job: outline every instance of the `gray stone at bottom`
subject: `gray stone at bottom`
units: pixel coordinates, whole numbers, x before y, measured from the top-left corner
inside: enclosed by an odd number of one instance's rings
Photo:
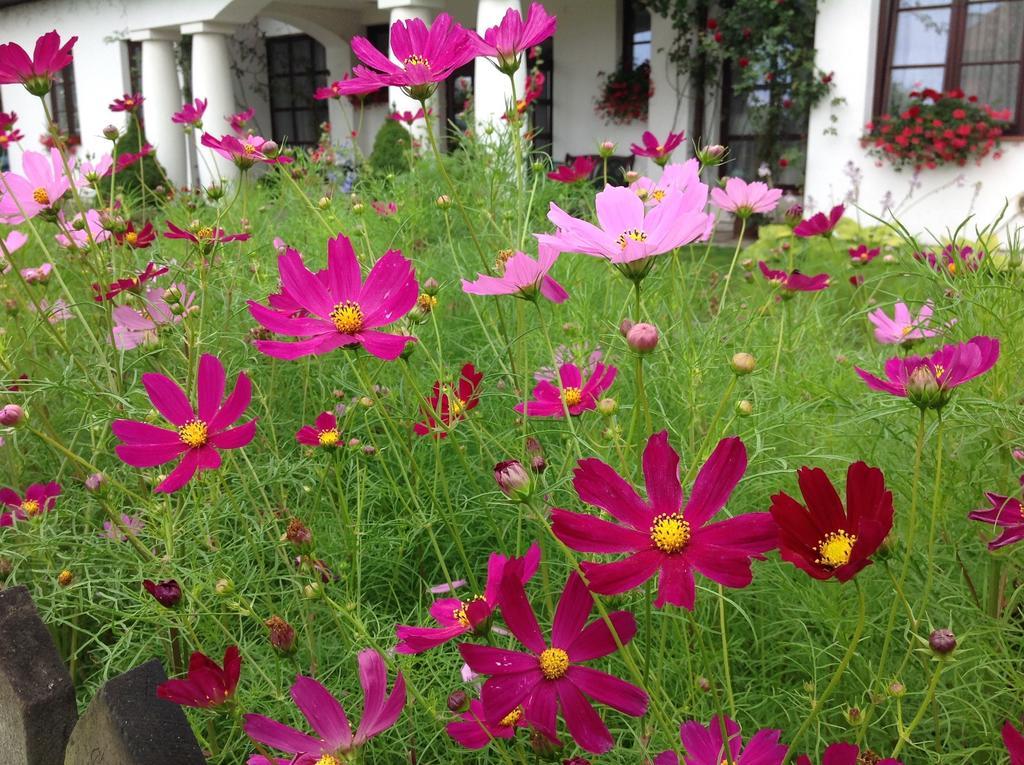
[[[0,761],[5,765],[55,765],[63,760],[66,743],[77,718],[74,687],[50,634],[38,614],[27,588],[20,586],[0,591]]]
[[[107,682],[88,706],[71,735],[64,765],[205,765],[205,759],[181,707],[156,696],[156,687],[167,679],[159,661],[152,660]]]

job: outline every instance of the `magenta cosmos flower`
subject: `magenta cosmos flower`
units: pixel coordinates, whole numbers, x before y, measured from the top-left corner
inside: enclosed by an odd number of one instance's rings
[[[595,409],[600,396],[613,382],[617,373],[617,368],[597,363],[585,384],[580,368],[572,363],[565,363],[558,368],[559,387],[547,380],[540,380],[532,391],[533,400],[525,402],[525,415],[533,417],[564,417],[567,411],[570,416],[576,416],[585,411]],[[520,403],[515,406],[515,412],[524,413],[524,403]]]
[[[504,720],[521,705],[526,722],[553,741],[557,741],[557,713],[560,708],[570,735],[584,750],[599,753],[611,750],[613,743],[610,733],[587,697],[634,717],[642,716],[648,707],[648,696],[643,690],[612,675],[581,665],[617,651],[616,635],[622,645],[630,643],[637,628],[633,615],[625,611],[612,612],[608,617],[616,636],[602,618],[586,623],[595,602],[580,576],[574,572],[569,577],[556,608],[549,642],[545,640],[519,577],[513,574],[504,576],[500,595],[502,615],[508,628],[528,652],[509,650],[484,645],[460,644],[460,652],[472,671],[489,677],[481,690],[486,722],[493,725]]]
[[[398,673],[391,693],[387,694],[386,666],[383,657],[376,651],[367,648],[358,654],[360,682],[364,693],[363,713],[354,736],[343,707],[325,687],[312,678],[298,675],[291,689],[292,699],[316,734],[310,735],[259,714],[245,714],[244,730],[251,739],[264,745],[291,754],[291,758],[271,762],[262,755],[251,756],[247,765],[332,765],[349,761],[349,754],[383,731],[394,725],[404,708],[406,700],[406,687],[402,673]]]
[[[874,333],[877,341],[883,344],[896,344],[908,346],[917,341],[939,334],[939,330],[928,328],[933,312],[932,304],[929,300],[921,308],[915,318],[910,309],[905,303],[899,302],[893,306],[894,314],[891,319],[881,307],[868,314],[868,318],[875,327]]]
[[[249,233],[227,234],[224,229],[207,226],[202,226],[193,232],[184,230],[169,221],[165,221],[168,229],[163,236],[169,239],[183,239],[192,242],[205,252],[209,252],[215,245],[228,243],[234,241],[247,241],[250,237]]]
[[[61,46],[59,34],[54,30],[44,34],[36,40],[34,51],[31,57],[22,47],[14,43],[0,44],[0,84],[21,84],[33,95],[42,97],[49,92],[56,73],[68,66],[72,61],[72,49],[78,38],[74,36]]]
[[[245,134],[248,124],[253,118],[255,114],[255,109],[251,107],[238,113],[233,114],[230,119],[230,125],[232,129],[239,137]]]
[[[204,354],[199,363],[197,384],[199,405],[194,409],[181,387],[168,377],[153,373],[143,374],[142,381],[154,408],[175,427],[166,428],[139,421],[119,419],[112,423],[113,433],[123,442],[114,449],[121,460],[135,467],[151,467],[164,464],[181,457],[181,461],[153,491],[170,493],[178,490],[190,481],[197,471],[219,468],[221,463],[220,450],[244,447],[254,438],[256,418],[236,427],[228,427],[239,419],[251,400],[251,382],[244,373],[239,373],[231,393],[225,398],[225,369],[216,355]]]
[[[695,569],[708,578],[728,587],[743,588],[752,581],[751,561],[777,546],[777,530],[768,513],[751,513],[708,523],[724,506],[747,467],[746,448],[737,437],[722,439],[697,475],[689,499],[685,499],[679,476],[679,457],[669,444],[666,430],[650,436],[642,458],[647,496],[646,502],[611,466],[595,458],[582,459],[574,472],[574,488],[582,502],[601,508],[619,522],[610,522],[593,516],[559,509],[552,509],[553,533],[570,548],[580,552],[629,554],[625,559],[609,563],[585,562],[581,564],[593,592],[615,594],[630,590],[659,574],[656,608],[668,603],[692,610],[695,600]]]
[[[113,102],[108,107],[111,112],[125,112],[133,114],[139,110],[146,99],[140,94],[132,94],[126,93],[120,98],[115,98]]]
[[[940,409],[948,402],[955,388],[985,373],[995,365],[1000,353],[1000,344],[997,339],[978,335],[965,343],[946,345],[927,357],[912,356],[891,358],[884,365],[884,380],[858,367],[854,369],[871,389],[907,398],[918,407]]]
[[[160,684],[156,690],[156,696],[180,705],[198,708],[210,708],[222,705],[233,697],[239,682],[242,660],[238,647],[233,645],[226,648],[221,666],[200,652],[192,652],[186,679],[171,679]]]
[[[1001,732],[1004,743],[1010,758],[1010,765],[1024,765],[1024,735],[1019,731],[1008,721],[1006,721]]]
[[[882,249],[878,247],[870,248],[865,244],[861,243],[856,247],[852,247],[848,249],[848,254],[853,265],[864,265],[870,262],[879,256]]]
[[[578,252],[604,258],[631,273],[645,274],[652,262],[648,259],[699,239],[703,240],[709,236],[714,218],[703,211],[707,198],[707,186],[700,185],[685,193],[675,189],[668,191],[658,205],[648,211],[636,192],[628,188],[608,186],[595,197],[598,226],[572,217],[552,202],[547,218],[558,228],[557,233],[536,235],[539,242],[562,252]]]
[[[467,294],[482,295],[511,295],[528,300],[536,300],[539,295],[555,303],[561,303],[568,299],[569,295],[563,287],[548,274],[559,257],[558,251],[550,246],[540,245],[536,260],[522,252],[516,252],[503,263],[504,271],[500,276],[478,274],[475,281],[462,280],[462,288]]]
[[[793,232],[798,237],[807,238],[817,236],[830,236],[843,216],[846,208],[842,203],[833,207],[828,214],[820,212],[807,219],[802,221],[794,227]]]
[[[812,292],[826,289],[829,285],[830,279],[829,274],[820,274],[813,276],[807,276],[796,270],[789,274],[784,271],[770,269],[764,261],[759,261],[759,268],[765,278],[783,290],[782,297],[791,297],[793,293],[804,291]]]
[[[504,718],[493,724],[487,722],[483,702],[474,698],[469,705],[469,709],[460,715],[460,720],[447,723],[446,730],[449,736],[463,747],[474,750],[484,749],[495,739],[510,739],[514,737],[517,728],[527,727],[521,707],[517,707]]]
[[[436,647],[463,635],[488,634],[493,615],[499,604],[500,587],[506,571],[517,577],[521,585],[530,580],[536,572],[540,562],[540,547],[534,542],[522,558],[508,558],[498,553],[491,553],[488,562],[487,577],[483,594],[465,600],[454,598],[444,598],[434,601],[430,608],[431,615],[441,626],[437,628],[398,625],[395,630],[399,642],[394,651],[404,654],[418,654]]]
[[[70,189],[70,182],[64,172],[60,152],[51,148],[49,156],[39,152],[25,151],[22,156],[22,174],[7,172],[3,174],[3,182],[0,186],[0,219],[13,225],[35,217],[41,213],[52,213],[54,207]]]
[[[202,119],[205,113],[208,103],[208,99],[201,99],[197,98],[191,103],[187,103],[182,106],[181,110],[173,114],[171,119],[173,123],[185,126],[186,128],[191,127],[198,128],[202,126]]]
[[[249,169],[258,163],[265,164],[291,164],[292,158],[278,154],[278,145],[274,142],[255,135],[250,135],[242,139],[229,135],[224,135],[218,139],[208,133],[204,133],[201,139],[201,144],[235,163],[238,168],[244,171]]]
[[[301,444],[309,446],[322,447],[337,447],[342,445],[341,436],[338,426],[337,418],[333,412],[323,411],[317,417],[314,425],[304,425],[295,434],[296,441]]]
[[[902,765],[901,761],[890,758],[879,758],[868,750],[861,750],[858,745],[846,743],[833,743],[825,750],[820,765],[862,765],[867,762],[876,765]],[[808,755],[800,755],[796,761],[796,765],[813,765]]]
[[[686,754],[685,765],[720,765],[731,761],[735,765],[780,765],[787,752],[787,746],[779,743],[781,730],[764,729],[757,732],[744,745],[740,725],[731,719],[714,716],[707,727],[693,721],[683,723],[680,728],[680,738]],[[679,765],[680,760],[674,751],[665,751],[655,758],[654,765]],[[723,739],[723,723],[727,740]]]
[[[730,177],[726,182],[724,189],[715,186],[710,192],[712,201],[721,209],[733,213],[737,216],[744,219],[755,213],[762,214],[770,213],[777,205],[782,195],[782,189],[772,189],[762,182],[756,182],[748,183],[739,178]]]
[[[417,120],[424,119],[428,116],[432,115],[433,110],[428,108],[425,113],[422,107],[414,113],[408,110],[401,112],[396,111],[388,115],[388,119],[406,124],[410,126],[414,124]]]
[[[0,515],[0,527],[13,526],[16,521],[32,518],[52,510],[62,490],[60,484],[52,482],[45,484],[33,484],[27,487],[22,497],[13,489],[5,487],[0,490],[0,502],[9,509]]]
[[[1018,498],[1012,498],[994,493],[985,492],[991,507],[978,509],[969,513],[968,518],[978,521],[1003,529],[1002,533],[988,544],[990,550],[998,549],[1024,540],[1024,504]],[[1024,489],[1024,476],[1021,476],[1021,484]]]
[[[282,288],[309,316],[292,317],[253,301],[248,303],[253,318],[271,332],[304,339],[294,342],[260,340],[256,342],[257,349],[268,356],[290,360],[304,356],[324,354],[341,347],[362,346],[367,352],[384,360],[396,360],[413,337],[382,332],[378,328],[392,323],[405,316],[416,304],[419,292],[412,265],[397,251],[389,251],[376,262],[364,282],[361,278],[360,265],[349,239],[342,235],[328,241],[328,267],[325,281],[307,269],[300,254],[290,249],[278,257]]]
[[[480,399],[480,387],[484,374],[476,370],[472,363],[465,363],[461,369],[458,380],[454,383],[435,380],[431,395],[427,400],[430,408],[423,411],[424,420],[414,424],[413,429],[416,434],[421,436],[432,434],[436,438],[446,438],[450,429],[478,406]]]
[[[429,27],[419,18],[397,21],[390,27],[390,43],[392,52],[398,63],[393,62],[364,37],[356,36],[351,39],[352,50],[366,66],[355,66],[353,79],[342,83],[342,89],[389,85],[400,87],[413,99],[424,101],[434,93],[439,82],[444,80],[457,69],[473,59],[477,54],[473,37],[446,13],[440,13]]]
[[[497,67],[503,72],[510,74],[518,70],[521,63],[521,54],[554,35],[557,28],[557,17],[548,14],[540,3],[533,2],[530,6],[525,21],[518,9],[509,8],[499,25],[488,28],[482,38],[475,32],[469,32],[476,45],[476,55],[493,58]]]
[[[547,173],[549,179],[557,182],[569,184],[587,180],[589,179],[596,165],[595,160],[587,155],[581,155],[576,157],[570,165],[561,165],[554,171]]]
[[[632,144],[631,151],[635,156],[652,158],[659,165],[664,166],[670,158],[673,151],[681,145],[685,137],[684,132],[676,133],[670,132],[663,143],[651,131],[645,131],[642,135],[642,145]]]

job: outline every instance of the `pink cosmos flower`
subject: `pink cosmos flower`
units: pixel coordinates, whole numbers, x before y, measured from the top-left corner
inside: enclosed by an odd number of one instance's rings
[[[988,544],[990,550],[998,549],[1024,540],[1024,504],[1018,498],[1012,498],[994,493],[986,492],[986,496],[991,506],[987,508],[980,508],[969,513],[968,518],[1004,529],[1002,533]],[[1024,489],[1024,475],[1020,480]]]
[[[833,743],[825,751],[820,765],[860,765],[867,762],[874,763],[874,765],[902,765],[901,761],[890,758],[876,758],[867,750],[861,750],[858,745],[846,743]],[[808,755],[800,755],[796,761],[796,765],[813,765]]]
[[[13,111],[9,113],[0,111],[0,132],[5,132],[10,131],[18,120],[17,114]]]
[[[508,558],[498,553],[492,553],[489,558],[487,576],[483,595],[466,600],[455,598],[442,598],[434,601],[430,608],[431,615],[441,626],[436,628],[401,625],[396,626],[397,645],[394,651],[404,654],[419,654],[439,646],[463,635],[486,635],[490,630],[491,621],[499,603],[500,589],[506,570],[524,584],[532,578],[539,566],[541,553],[539,545],[533,543],[522,558]]]
[[[290,360],[313,354],[324,354],[341,347],[362,346],[367,352],[384,360],[395,360],[414,337],[380,332],[378,328],[391,324],[406,315],[416,304],[419,292],[412,265],[397,251],[389,251],[375,263],[365,281],[361,279],[359,262],[348,238],[341,235],[328,241],[328,263],[326,283],[307,269],[300,254],[291,249],[278,257],[279,271],[283,289],[309,316],[290,317],[284,313],[252,301],[248,303],[253,318],[271,332],[305,339],[295,342],[256,340],[257,349],[268,356]]]
[[[755,213],[760,214],[767,214],[774,210],[782,194],[782,189],[772,189],[762,182],[756,182],[748,183],[739,178],[729,177],[724,189],[716,187],[711,190],[711,199],[722,210],[734,213],[737,217],[746,218]]]
[[[429,108],[426,112],[421,108],[414,113],[410,111],[400,112],[396,111],[388,115],[388,119],[395,121],[402,122],[407,125],[412,125],[418,120],[423,119],[427,116],[432,115],[433,110]]]
[[[117,350],[131,350],[139,346],[155,344],[159,339],[159,327],[179,323],[188,312],[196,295],[187,291],[184,284],[174,285],[180,296],[172,307],[165,298],[166,289],[158,287],[150,288],[142,299],[143,306],[141,311],[126,305],[116,306],[112,312],[113,325],[112,332],[112,341]]]
[[[763,729],[754,734],[744,746],[740,725],[731,719],[714,716],[707,727],[693,721],[683,723],[680,728],[680,736],[686,755],[685,765],[717,765],[730,761],[736,765],[780,765],[787,754],[787,746],[779,743],[781,730]],[[655,758],[654,765],[680,765],[680,760],[674,751],[665,751]],[[726,731],[727,743],[723,739],[722,732],[723,722]]]
[[[580,461],[574,473],[574,487],[582,502],[599,507],[617,520],[617,524],[586,514],[554,509],[551,514],[554,534],[570,548],[582,552],[630,554],[625,560],[609,563],[585,562],[581,564],[593,591],[610,595],[631,590],[659,573],[657,608],[667,603],[693,610],[695,598],[694,568],[708,578],[729,587],[743,588],[752,582],[751,558],[763,559],[763,554],[777,546],[777,529],[768,512],[750,513],[708,523],[724,506],[747,467],[746,448],[737,437],[722,439],[697,475],[689,499],[686,504],[679,476],[679,457],[669,444],[666,430],[650,436],[642,459],[648,501],[642,500],[633,488],[610,466],[594,457]]]
[[[21,269],[20,274],[27,284],[47,284],[53,269],[53,264],[46,262],[37,267],[28,267]]]
[[[529,7],[525,22],[517,9],[508,9],[500,24],[487,29],[482,38],[475,32],[469,32],[476,46],[476,56],[495,58],[498,68],[507,73],[514,73],[520,66],[520,54],[528,50],[554,35],[557,28],[557,18],[548,14],[540,3],[534,2]]]
[[[397,205],[394,201],[384,202],[375,200],[371,202],[371,206],[378,215],[382,217],[388,217],[397,213]]]
[[[820,212],[807,219],[802,221],[794,227],[793,232],[798,237],[807,238],[817,236],[830,236],[843,216],[846,208],[842,203],[833,207],[828,214]]]
[[[383,657],[376,650],[366,649],[358,654],[360,682],[364,693],[363,713],[354,736],[342,706],[326,688],[312,678],[298,675],[291,689],[292,699],[316,734],[310,735],[259,714],[245,714],[244,730],[251,739],[269,747],[288,753],[292,758],[272,761],[261,755],[249,757],[248,765],[310,765],[350,760],[348,755],[372,738],[395,724],[404,708],[406,701],[406,687],[402,672],[397,674],[392,692],[387,694],[387,670]]]
[[[462,288],[467,294],[484,295],[511,295],[533,301],[542,296],[555,303],[561,303],[568,299],[569,295],[563,287],[548,274],[559,257],[558,251],[550,246],[541,245],[536,260],[522,252],[515,252],[504,264],[504,273],[500,276],[492,276],[478,273],[476,281],[462,280]]]
[[[126,93],[120,98],[115,98],[113,102],[109,105],[109,111],[116,113],[118,112],[137,113],[141,107],[145,99],[141,94],[130,94]]]
[[[472,671],[489,677],[481,690],[486,722],[492,725],[502,722],[518,707],[522,707],[525,721],[553,741],[557,741],[557,713],[560,708],[570,735],[582,749],[597,753],[607,752],[613,745],[612,736],[587,697],[634,717],[642,716],[647,711],[648,697],[643,690],[612,675],[582,665],[617,651],[617,643],[607,623],[601,619],[586,623],[595,602],[579,574],[571,573],[556,608],[549,642],[543,636],[519,576],[507,570],[501,584],[500,599],[502,614],[509,629],[528,652],[464,643],[458,646],[462,656]],[[632,640],[637,628],[633,615],[625,611],[616,611],[607,616],[623,646]]]
[[[933,270],[941,272],[945,271],[951,276],[957,276],[961,271],[973,272],[979,269],[984,259],[985,254],[983,250],[975,251],[970,245],[950,244],[945,246],[937,256],[934,252],[919,252],[914,255],[915,259],[927,263]]]
[[[45,484],[33,484],[27,487],[23,497],[12,489],[5,487],[0,490],[0,503],[10,509],[0,515],[0,527],[6,527],[13,526],[16,521],[29,519],[50,511],[54,508],[56,501],[62,490],[60,484],[52,482]]]
[[[236,427],[228,427],[239,419],[251,400],[251,383],[247,375],[240,373],[230,394],[225,398],[225,370],[217,356],[205,354],[200,358],[197,381],[198,407],[194,408],[179,385],[164,375],[153,373],[143,374],[142,381],[154,408],[172,424],[173,428],[160,427],[141,421],[119,419],[112,422],[112,432],[123,442],[114,449],[121,460],[134,467],[154,467],[181,458],[179,463],[153,491],[170,493],[180,489],[191,480],[197,471],[216,469],[222,464],[219,450],[245,447],[255,436],[256,418]]]
[[[392,52],[399,63],[393,62],[364,37],[356,36],[351,39],[352,50],[366,66],[355,66],[354,71],[355,76],[348,87],[395,86],[403,88],[410,97],[423,101],[436,91],[437,83],[444,80],[457,69],[473,59],[477,54],[473,37],[446,13],[440,13],[429,27],[419,18],[397,21],[390,27],[390,41]]]
[[[416,434],[422,436],[430,434],[439,439],[446,438],[450,429],[458,422],[466,417],[468,413],[478,406],[480,399],[480,387],[484,374],[477,371],[472,363],[465,363],[461,369],[457,383],[443,382],[439,380],[434,382],[432,393],[428,399],[429,409],[423,411],[424,420],[414,424],[413,429]]]
[[[947,403],[955,388],[983,374],[993,367],[999,356],[1000,344],[997,339],[978,335],[965,343],[946,345],[927,357],[914,356],[890,358],[884,366],[885,381],[858,367],[854,369],[871,389],[906,398],[919,407],[939,409]]]
[[[59,298],[51,303],[51,302],[44,298],[39,301],[38,310],[51,324],[56,324],[61,322],[70,320],[74,315],[68,304],[63,298]],[[30,305],[30,311],[37,311],[36,306]]]
[[[211,149],[233,162],[243,171],[249,169],[258,163],[267,164],[290,164],[293,160],[289,157],[277,154],[278,147],[276,143],[256,135],[250,135],[241,140],[235,136],[225,135],[218,139],[208,133],[204,133],[201,139],[201,145]]]
[[[192,242],[205,251],[212,249],[214,245],[228,243],[234,241],[247,241],[251,235],[247,233],[227,234],[223,229],[206,226],[201,227],[194,232],[187,231],[178,227],[170,221],[165,221],[169,231],[164,233],[164,237],[170,239],[184,239]]]
[[[116,162],[116,169],[119,173],[124,171],[131,167],[146,157],[150,156],[153,152],[153,146],[146,141],[138,152],[126,152],[119,155]]]
[[[106,292],[99,283],[94,283],[90,286],[94,292],[94,302],[100,302],[110,300],[125,291],[139,292],[142,286],[148,282],[168,272],[168,267],[159,267],[153,262],[149,262],[143,271],[131,276],[119,279],[107,285]]]
[[[598,363],[588,380],[584,384],[581,371],[575,364],[565,363],[559,369],[559,387],[546,380],[538,381],[532,392],[532,400],[525,402],[525,415],[533,417],[564,417],[567,410],[570,416],[576,416],[585,411],[595,409],[601,394],[611,386],[617,373],[617,368]],[[524,402],[515,406],[514,410],[520,414],[524,413]]]
[[[689,203],[691,206],[703,207],[707,200],[707,186],[700,181],[700,165],[697,159],[690,159],[685,162],[668,164],[664,167],[660,178],[656,181],[646,177],[641,177],[629,185],[648,206],[658,205],[673,188],[683,193],[694,195]]]
[[[109,154],[103,154],[95,164],[87,161],[82,162],[77,166],[78,176],[77,186],[84,187],[96,184],[103,178],[109,176],[113,165],[113,157]]]
[[[1019,731],[1008,721],[1006,721],[1001,732],[1004,744],[1010,757],[1010,765],[1024,765],[1024,735]]]
[[[66,219],[63,212],[59,213],[57,221],[62,232],[53,236],[60,246],[70,250],[86,251],[93,243],[98,244],[110,238],[111,232],[105,228],[99,211],[95,209],[88,209],[85,214],[79,213],[70,221]]]
[[[103,525],[104,533],[99,536],[112,541],[123,542],[128,542],[128,537],[114,523],[109,520],[104,520]],[[143,530],[145,525],[142,519],[126,514],[121,514],[121,522],[136,536]]]
[[[552,180],[557,182],[569,184],[589,180],[590,176],[597,164],[595,160],[589,156],[585,155],[580,155],[575,158],[571,165],[561,165],[554,171],[547,173],[547,177]],[[509,13],[514,12],[510,9]]]
[[[534,374],[534,380],[539,381],[546,380],[553,383],[559,380],[559,369],[563,364],[570,363],[578,364],[582,377],[590,377],[596,369],[596,365],[603,360],[603,350],[599,347],[591,347],[581,343],[575,343],[571,345],[561,344],[555,348],[553,366],[539,368]]]
[[[648,259],[699,239],[704,240],[710,235],[714,217],[702,211],[707,199],[707,187],[702,184],[691,191],[682,192],[674,189],[667,192],[660,204],[648,211],[639,196],[629,188],[608,186],[596,196],[596,210],[599,226],[572,217],[552,202],[547,218],[558,228],[557,234],[536,234],[539,242],[563,252],[577,252],[606,258],[613,264],[626,268],[632,273],[636,268],[645,274],[651,263]]]
[[[759,261],[759,268],[765,278],[769,281],[779,286],[783,291],[783,297],[791,297],[794,292],[805,291],[810,292],[824,290],[829,286],[830,278],[828,274],[821,274],[813,276],[807,276],[795,270],[790,275],[783,271],[769,269],[765,261]]]
[[[337,418],[333,412],[326,411],[320,413],[317,417],[314,425],[305,425],[296,432],[295,438],[298,443],[309,446],[322,447],[339,447],[343,445],[338,427]]]
[[[252,120],[255,114],[255,109],[251,107],[243,111],[232,115],[230,119],[230,125],[233,131],[239,136],[244,136],[249,122]]]
[[[0,149],[5,149],[12,144],[16,143],[24,139],[24,134],[18,129],[7,131],[0,128]]]
[[[463,747],[472,750],[484,749],[495,739],[510,739],[514,737],[517,728],[527,727],[521,707],[517,707],[504,718],[493,724],[487,722],[484,706],[480,700],[474,699],[469,703],[469,709],[460,715],[460,720],[448,723],[446,729],[449,736]]]
[[[642,136],[642,146],[635,144],[631,144],[631,151],[635,156],[652,158],[657,164],[664,166],[669,160],[673,151],[683,142],[686,134],[682,131],[678,134],[670,132],[664,142],[659,141],[657,137],[650,131],[645,131]]]
[[[56,74],[72,63],[72,49],[78,38],[74,35],[62,47],[58,32],[54,30],[44,34],[36,40],[34,51],[31,58],[22,47],[14,43],[0,44],[0,84],[22,84],[34,96],[43,96],[49,92]]]
[[[234,695],[240,678],[242,660],[238,647],[233,645],[226,648],[221,666],[200,652],[193,652],[190,657],[187,677],[183,679],[171,679],[160,684],[155,691],[158,697],[177,704],[197,708],[211,708],[222,705]]]
[[[910,309],[905,303],[899,302],[893,306],[894,314],[891,319],[881,307],[868,314],[868,318],[875,326],[874,336],[878,342],[884,344],[897,344],[908,346],[919,340],[938,335],[940,331],[928,328],[933,312],[932,302],[927,301],[921,308],[917,316],[913,316]]]
[[[867,245],[862,243],[856,247],[852,247],[848,249],[848,253],[854,265],[863,265],[868,263],[880,255],[881,249],[877,247],[869,249]]]
[[[319,99],[348,97],[352,101],[357,103],[365,96],[375,92],[386,86],[384,82],[377,79],[369,79],[345,73],[342,80],[333,82],[329,87],[317,89],[314,97]]]
[[[15,252],[21,248],[28,240],[28,235],[18,230],[12,230],[2,238],[3,247],[8,254]],[[4,274],[10,270],[10,266],[8,263],[4,269]],[[4,254],[0,251],[0,258]]]
[[[16,224],[35,217],[44,212],[50,212],[70,188],[70,183],[64,172],[60,152],[56,149],[51,149],[49,155],[31,151],[25,151],[22,156],[22,174],[7,172],[3,174],[3,182],[0,182],[0,218],[11,224]]]
[[[205,113],[208,103],[208,99],[201,99],[197,98],[191,103],[187,103],[182,106],[181,110],[172,115],[172,122],[187,127],[202,128],[202,119]]]

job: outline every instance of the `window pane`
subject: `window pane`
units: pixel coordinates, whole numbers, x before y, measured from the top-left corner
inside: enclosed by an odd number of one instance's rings
[[[290,141],[295,144],[314,144],[318,136],[318,126],[312,110],[299,110],[294,113],[295,125],[295,133],[289,136]]]
[[[961,74],[961,88],[969,95],[976,95],[982,103],[986,103],[997,109],[1009,108],[1016,114],[1018,86],[1019,66],[1016,62],[1012,64],[974,65],[964,65]]]
[[[272,41],[268,41],[268,69],[270,76],[286,74],[289,70],[288,53],[288,45],[280,41]]]
[[[897,111],[905,107],[909,100],[909,92],[929,88],[941,91],[943,86],[944,67],[917,67],[901,69],[894,69],[891,73],[889,103],[888,109]]]
[[[948,6],[952,4],[943,0],[901,0],[899,5],[900,9],[911,8],[915,8],[923,6],[939,6],[944,5]]]
[[[910,65],[943,64],[946,59],[950,27],[951,9],[931,9],[899,12],[893,58],[893,66]]]
[[[1024,2],[987,2],[968,5],[967,12],[963,62],[969,62],[1017,60],[1020,56],[1022,36],[1024,32]]]
[[[312,65],[312,40],[308,39],[294,39],[292,42],[292,72],[306,72],[310,70]]]
[[[292,93],[293,91],[290,78],[286,77],[273,77],[270,82],[270,101],[272,109],[286,109],[292,107]]]

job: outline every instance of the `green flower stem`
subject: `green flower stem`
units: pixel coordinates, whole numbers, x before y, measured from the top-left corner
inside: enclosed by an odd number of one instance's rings
[[[731,718],[736,719],[736,706],[732,682],[726,614],[726,601],[723,585],[718,584],[719,625],[721,635],[723,674],[726,693]]]
[[[741,227],[739,236],[727,274],[724,282],[721,300],[718,309],[717,316],[721,316],[724,311],[732,278],[744,238],[747,221],[747,216],[741,217]]]
[[[923,719],[934,699],[942,673],[948,661],[939,660],[933,673],[924,698],[917,712],[907,727],[900,731],[899,739],[891,755],[892,758],[896,758],[910,738],[913,732]]]
[[[928,554],[926,566],[926,574],[925,585],[917,613],[923,617],[927,604],[933,583],[935,566],[934,559],[935,547],[942,495],[943,434],[943,420],[941,410],[938,410],[935,440],[935,471],[931,512],[929,527]]]

